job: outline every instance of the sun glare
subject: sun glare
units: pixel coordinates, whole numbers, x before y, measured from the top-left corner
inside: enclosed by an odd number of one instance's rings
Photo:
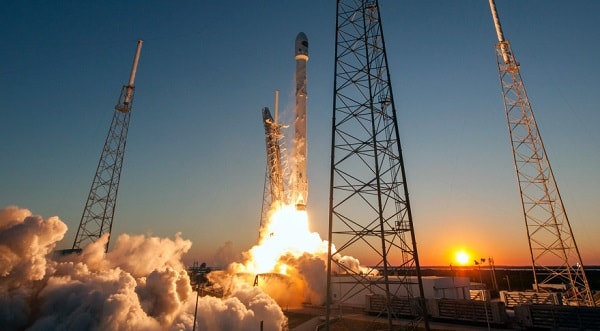
[[[462,265],[466,265],[470,260],[469,254],[464,251],[458,251],[455,256],[455,259],[458,264]]]

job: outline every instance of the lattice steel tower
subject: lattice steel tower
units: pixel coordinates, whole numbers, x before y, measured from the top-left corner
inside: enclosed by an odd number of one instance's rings
[[[266,152],[267,160],[263,196],[259,235],[260,240],[263,234],[262,231],[267,222],[270,211],[289,203],[286,188],[285,178],[288,174],[287,165],[285,154],[284,136],[281,130],[287,127],[278,123],[278,91],[276,91],[275,112],[275,117],[274,119],[267,107],[263,108],[262,113],[265,134]]]
[[[496,45],[496,54],[505,108],[520,192],[534,275],[534,286],[536,291],[544,291],[544,284],[565,284],[567,288],[565,300],[569,304],[594,306],[594,300],[585,273],[581,257],[546,153],[520,73],[520,66],[514,56],[509,41],[504,38],[494,1],[489,0],[499,42]]]
[[[79,250],[98,239],[107,232],[110,236],[116,204],[122,166],[135,89],[134,82],[143,40],[139,40],[131,71],[129,84],[122,87],[121,93],[116,106],[109,131],[106,139],[88,197],[73,245],[73,250]],[[104,249],[108,250],[108,241]]]
[[[363,304],[368,297],[368,310],[376,314],[366,316],[373,322],[379,317],[386,317],[391,331],[393,319],[401,315],[413,316],[415,324],[422,322],[428,328],[424,305],[424,295],[401,149],[396,113],[389,74],[378,1],[338,0],[337,5],[333,116],[331,161],[328,270],[327,283],[327,322],[338,316],[336,323],[344,323],[344,311],[354,303]],[[351,256],[370,259],[368,268],[358,268],[348,263],[347,256]],[[356,327],[352,322],[346,321],[352,330]]]

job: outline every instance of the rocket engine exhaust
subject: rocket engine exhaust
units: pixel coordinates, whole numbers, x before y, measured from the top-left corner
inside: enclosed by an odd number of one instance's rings
[[[296,87],[296,95],[295,118],[294,125],[295,129],[293,159],[294,157],[293,186],[293,192],[292,201],[295,205],[297,210],[305,210],[307,201],[308,190],[308,186],[306,170],[307,148],[306,143],[306,106],[307,92],[306,87],[307,83],[306,74],[306,64],[308,60],[308,40],[306,35],[300,31],[295,40],[295,51],[296,69],[295,73]]]

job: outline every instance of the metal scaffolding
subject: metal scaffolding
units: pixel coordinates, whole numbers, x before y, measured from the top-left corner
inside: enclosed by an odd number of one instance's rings
[[[139,39],[130,77],[129,84],[122,87],[121,93],[116,106],[109,131],[104,145],[98,165],[86,203],[73,245],[73,250],[80,250],[89,244],[96,241],[105,233],[111,233],[124,155],[135,89],[134,82],[142,44],[142,40]],[[108,251],[108,241],[104,249]]]
[[[378,1],[337,0],[333,119],[331,159],[328,269],[327,284],[327,329],[332,322],[354,324],[343,316],[352,313],[354,308],[367,302],[367,311],[373,314],[365,316],[371,324],[384,317],[391,331],[393,319],[403,316],[413,318],[413,325],[423,324],[428,329],[424,300],[423,288],[403,162],[397,121],[386,55]],[[349,256],[370,260],[367,267],[359,267]]]
[[[504,38],[494,1],[489,0],[499,42],[496,45],[496,54],[503,97],[523,211],[529,244],[534,276],[534,290],[541,292],[555,290],[557,286],[564,286],[565,303],[571,305],[594,306],[594,300],[585,273],[582,260],[559,192],[520,73],[520,66],[515,58],[509,42]]]
[[[278,123],[276,118],[273,118],[268,108],[266,106],[262,111],[263,122],[265,131],[266,155],[267,159],[263,195],[263,201],[261,215],[259,235],[259,240],[262,236],[262,231],[267,222],[270,211],[289,203],[286,188],[287,187],[285,179],[288,175],[288,170],[285,154],[284,136],[282,130],[285,126]]]

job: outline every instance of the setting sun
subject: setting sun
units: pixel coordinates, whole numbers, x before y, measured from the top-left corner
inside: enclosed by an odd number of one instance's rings
[[[468,254],[464,251],[458,251],[455,256],[455,260],[461,265],[465,265],[469,262],[470,258]]]

